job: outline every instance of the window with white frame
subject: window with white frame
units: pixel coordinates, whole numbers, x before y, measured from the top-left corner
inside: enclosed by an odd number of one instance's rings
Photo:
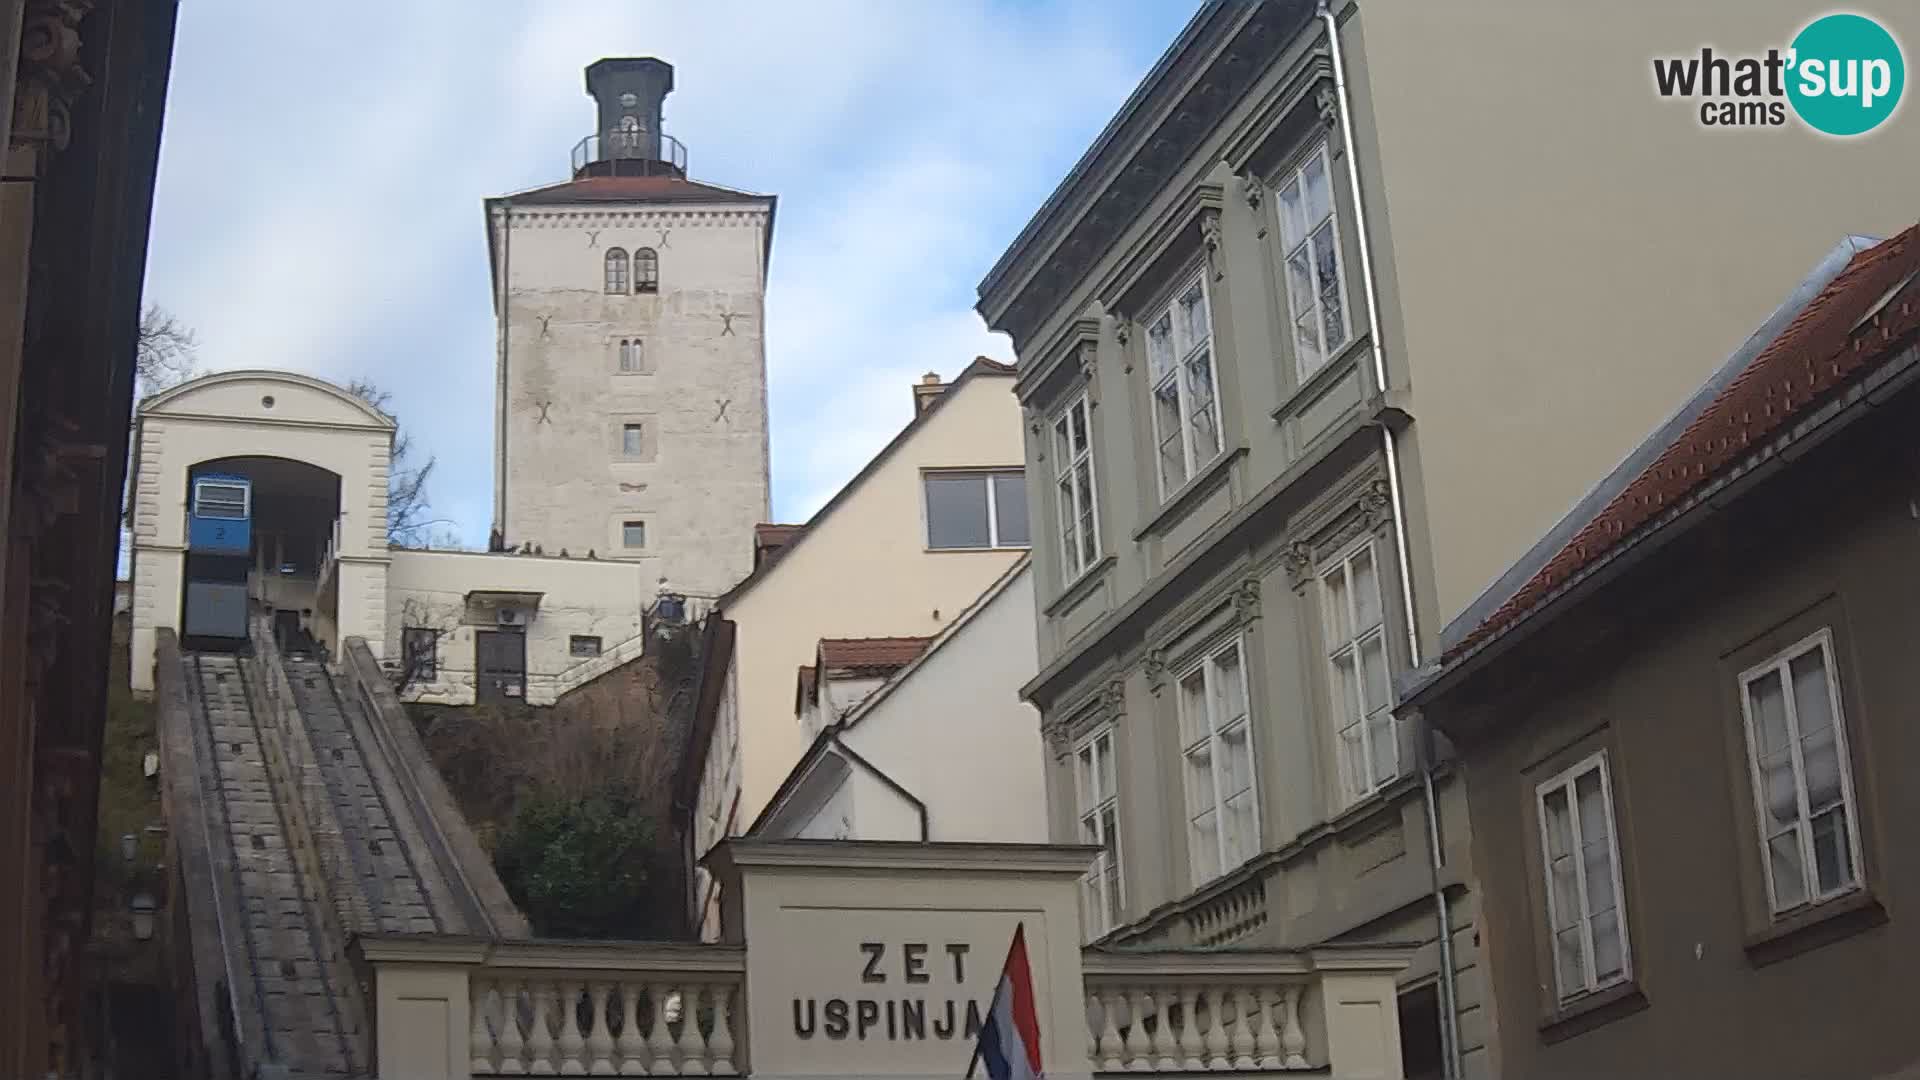
[[[1348,341],[1350,333],[1327,147],[1323,142],[1295,169],[1282,179],[1276,204],[1284,253],[1286,286],[1298,376],[1304,381]]]
[[[1760,845],[1771,911],[1777,915],[1851,891],[1862,883],[1858,820],[1830,631],[1823,630],[1740,675],[1748,756],[1753,778]]]
[[[1098,560],[1100,552],[1094,490],[1094,466],[1092,453],[1088,399],[1084,391],[1056,416],[1053,422],[1055,472],[1064,579],[1071,581]]]
[[[998,471],[930,472],[923,475],[928,547],[935,550],[1027,547],[1030,539],[1023,470]]]
[[[1536,787],[1553,966],[1559,1000],[1563,1002],[1629,979],[1631,970],[1613,801],[1606,755],[1602,750]]]
[[[1183,780],[1189,824],[1189,854],[1193,885],[1203,884],[1239,866],[1259,851],[1259,832],[1249,710],[1241,640],[1236,637],[1213,649],[1177,678],[1179,726],[1182,740]]]
[[[1114,729],[1110,724],[1101,726],[1080,742],[1075,752],[1075,787],[1081,842],[1101,849],[1082,881],[1082,927],[1088,940],[1100,937],[1119,924],[1124,902],[1114,757]]]
[[[1372,794],[1399,774],[1399,737],[1393,714],[1383,604],[1375,546],[1370,538],[1347,551],[1322,572],[1322,604],[1342,791],[1348,803]]]
[[[626,252],[619,248],[611,248],[606,253],[604,259],[604,291],[608,294],[624,295],[628,290],[628,257]]]
[[[1149,324],[1147,345],[1149,374],[1154,402],[1152,409],[1158,461],[1159,488],[1162,498],[1175,492],[1222,450],[1208,297],[1204,273],[1197,273]]]

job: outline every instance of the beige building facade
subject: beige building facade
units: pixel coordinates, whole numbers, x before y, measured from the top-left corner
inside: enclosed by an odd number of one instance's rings
[[[1011,392],[1013,369],[978,358],[947,386],[915,388],[916,416],[864,469],[779,548],[763,551],[758,569],[719,600],[717,612],[730,625],[731,649],[709,651],[703,679],[713,698],[703,703],[689,763],[692,855],[697,858],[726,837],[739,835],[753,822],[809,745],[796,709],[799,670],[816,662],[822,638],[932,637],[952,623],[1027,552],[1019,405]],[[696,909],[717,918],[714,884],[704,870],[696,872]]]
[[[609,59],[588,68],[588,87],[600,104],[601,128],[576,148],[570,181],[487,200],[486,214],[498,335],[495,530],[499,546],[637,561],[688,595],[716,596],[751,570],[750,551],[739,539],[770,514],[764,296],[776,198],[689,180],[685,147],[659,131],[661,100],[672,87],[672,68],[655,59]]]

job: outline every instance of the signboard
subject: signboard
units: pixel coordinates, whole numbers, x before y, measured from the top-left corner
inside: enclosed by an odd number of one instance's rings
[[[730,925],[749,943],[746,996],[755,1075],[814,1076],[963,1077],[1017,927],[1024,924],[1046,1068],[1050,1078],[1087,1074],[1076,887],[1089,855],[1081,849],[1023,845],[946,845],[804,841],[732,842],[727,857],[737,875],[738,904],[728,903]],[[1016,849],[1024,853],[981,859],[981,848]]]

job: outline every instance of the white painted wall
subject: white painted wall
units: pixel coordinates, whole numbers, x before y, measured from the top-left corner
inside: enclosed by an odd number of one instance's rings
[[[822,637],[931,636],[941,631],[1024,554],[1021,550],[931,551],[926,547],[922,470],[957,467],[1021,467],[1021,417],[1009,374],[982,372],[955,383],[944,403],[836,507],[814,523],[761,578],[721,606],[737,627],[734,660],[738,699],[738,762],[723,761],[724,745],[709,750],[709,775],[701,790],[698,810],[702,819],[728,818],[740,828],[750,825],[807,745],[793,707],[796,669],[812,662]],[[1023,630],[1031,652],[1032,628]]]
[[[663,575],[682,593],[713,596],[732,586],[752,568],[751,526],[770,518],[764,339],[764,266],[771,202],[757,201],[648,205],[642,202],[513,208],[511,230],[503,230],[504,210],[494,211],[495,267],[507,267],[504,483],[505,537],[510,546],[536,541],[546,552],[638,559],[652,582]],[[660,291],[653,295],[608,295],[604,290],[604,257],[609,247],[632,251],[645,245],[657,249]],[[628,375],[619,369],[619,341],[642,340],[643,371]],[[622,548],[622,521],[646,522],[646,548],[638,551]],[[623,427],[641,424],[644,450],[635,458],[622,453]]]
[[[1048,835],[1044,774],[1045,762],[1037,711],[1019,698],[1019,688],[1038,671],[1031,569],[1026,566],[922,658],[847,718],[840,742],[926,805],[929,840],[1045,843]],[[855,764],[794,835],[812,836],[846,818],[847,839],[920,839],[917,812],[904,798]]]
[[[340,527],[338,612],[320,628],[330,649],[338,650],[333,634],[365,636],[377,649],[385,639],[387,566],[386,505],[393,422],[364,402],[321,380],[285,372],[233,371],[202,377],[155,396],[141,405],[135,417],[131,520],[133,607],[131,634],[131,684],[136,693],[151,693],[156,629],[179,629],[184,563],[189,470],[201,462],[227,457],[264,456],[309,463],[340,476]]]
[[[472,591],[535,592],[544,594],[524,631],[527,641],[527,702],[544,706],[557,700],[565,673],[592,661],[569,653],[572,635],[599,636],[604,654],[641,635],[643,613],[656,592],[637,563],[469,552],[395,549],[388,579],[387,623],[383,631],[389,665],[399,664],[403,629],[414,625],[439,631],[436,678],[407,687],[406,699],[453,706],[473,704],[475,693],[475,631],[497,628],[494,606],[469,606],[465,597]]]

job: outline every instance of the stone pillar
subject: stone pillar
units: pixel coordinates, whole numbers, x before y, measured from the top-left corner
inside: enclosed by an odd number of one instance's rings
[[[1329,1072],[1336,1080],[1403,1080],[1403,1074],[1394,970],[1347,969],[1337,959],[1316,957]]]
[[[418,942],[363,937],[355,946],[374,973],[374,1057],[377,1076],[415,1080],[471,1080],[469,966],[484,961],[487,947],[484,943]]]

